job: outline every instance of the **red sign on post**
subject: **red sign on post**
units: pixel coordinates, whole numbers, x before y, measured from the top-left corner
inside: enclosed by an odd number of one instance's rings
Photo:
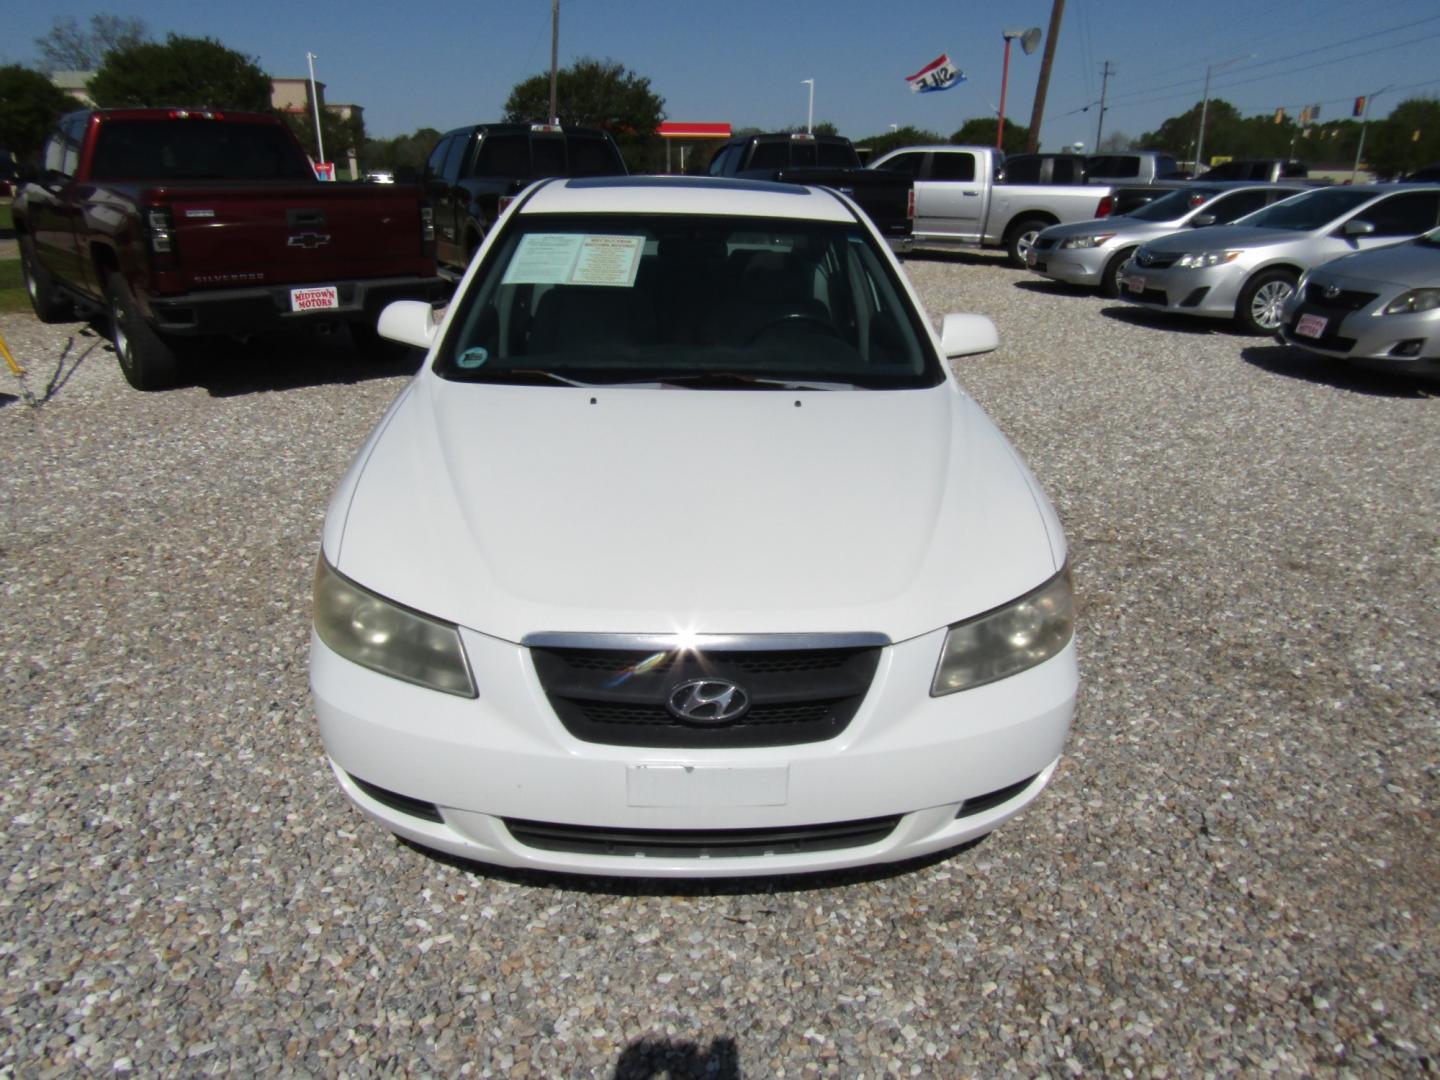
[[[314,167],[317,178],[324,181],[333,181],[335,178],[335,165],[331,162],[318,162]]]

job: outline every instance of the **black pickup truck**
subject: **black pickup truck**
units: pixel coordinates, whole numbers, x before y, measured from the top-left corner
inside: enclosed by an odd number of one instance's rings
[[[776,133],[743,136],[730,139],[719,147],[709,163],[709,175],[831,187],[852,198],[867,214],[892,248],[902,252],[910,248],[914,218],[913,177],[864,168],[852,144],[844,137],[795,133]]]
[[[602,130],[537,123],[473,124],[445,133],[431,152],[422,180],[434,210],[437,260],[448,272],[463,273],[489,229],[508,203],[534,180],[551,177],[578,177],[627,174],[626,165],[612,137]]]

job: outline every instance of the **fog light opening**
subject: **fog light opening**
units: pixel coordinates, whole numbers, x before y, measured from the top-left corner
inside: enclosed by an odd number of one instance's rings
[[[1420,355],[1426,339],[1408,339],[1398,342],[1390,351],[1390,355],[1397,357],[1414,358]]]

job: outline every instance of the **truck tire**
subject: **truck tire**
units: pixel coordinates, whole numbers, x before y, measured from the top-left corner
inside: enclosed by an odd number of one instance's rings
[[[1024,269],[1027,265],[1026,257],[1039,233],[1053,222],[1037,218],[1026,218],[1011,224],[1005,238],[1009,266]]]
[[[1102,296],[1109,298],[1117,298],[1120,292],[1118,277],[1121,266],[1132,257],[1137,248],[1130,247],[1121,250],[1108,261],[1103,269],[1099,286],[1099,291]]]
[[[145,391],[154,391],[172,387],[180,380],[181,362],[175,348],[146,322],[123,275],[114,271],[108,278],[106,294],[111,340],[124,377],[134,389]]]
[[[1272,269],[1254,275],[1243,287],[1237,300],[1235,322],[1244,333],[1272,337],[1281,325],[1281,308],[1293,293],[1297,281],[1295,273],[1282,269]]]
[[[49,273],[37,260],[33,248],[33,242],[29,237],[21,236],[18,243],[21,261],[22,276],[28,297],[38,319],[47,324],[70,320],[75,317],[74,304],[57,290]]]

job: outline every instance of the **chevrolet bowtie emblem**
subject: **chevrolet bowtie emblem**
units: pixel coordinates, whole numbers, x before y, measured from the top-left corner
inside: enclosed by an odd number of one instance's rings
[[[287,246],[309,249],[314,249],[328,244],[331,239],[330,235],[311,232],[290,235],[287,240]]]

